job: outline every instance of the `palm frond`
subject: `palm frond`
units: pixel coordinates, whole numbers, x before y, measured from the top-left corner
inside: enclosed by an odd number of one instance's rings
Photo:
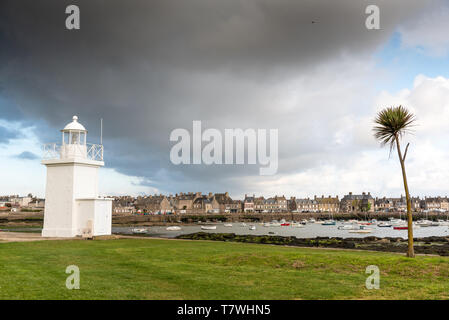
[[[399,139],[406,133],[411,132],[411,128],[414,126],[415,116],[405,108],[401,106],[396,107],[389,107],[382,110],[378,113],[374,121],[376,125],[375,125],[373,129],[374,133],[374,137],[379,140],[382,146],[389,145],[390,149],[390,153],[395,147],[396,138]]]

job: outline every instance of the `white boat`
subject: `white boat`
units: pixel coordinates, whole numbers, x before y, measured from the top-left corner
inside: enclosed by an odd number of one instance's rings
[[[256,226],[254,225],[250,225],[249,228],[249,230],[256,230]]]
[[[215,226],[201,226],[201,229],[204,230],[216,230],[217,227]]]
[[[398,219],[390,218],[390,223],[395,226],[402,225],[406,223],[406,221],[401,219]]]
[[[291,226],[297,228],[304,228],[305,226],[304,224],[300,223],[292,223]]]
[[[169,231],[178,231],[182,230],[181,227],[177,226],[169,226],[171,227],[167,227],[166,230]]]
[[[356,225],[346,225],[348,224],[342,226],[338,226],[338,229],[341,230],[360,230],[360,227]]]
[[[392,227],[392,224],[390,223],[385,222],[381,222],[376,226],[381,227]]]
[[[241,226],[242,227],[246,227],[248,225],[245,223],[241,223],[240,227]]]
[[[448,220],[444,221],[446,220],[438,220],[439,225],[442,226],[449,226],[449,222]]]
[[[368,226],[363,225],[357,226],[355,224],[353,229],[350,229],[349,233],[371,233],[372,231],[372,229],[367,227]]]
[[[428,227],[432,226],[432,221],[422,219],[415,222],[416,227],[417,226],[424,227]]]
[[[233,225],[229,223],[228,224],[224,224],[224,227],[232,227]]]
[[[277,222],[269,222],[267,223],[266,224],[265,222],[264,227],[280,227],[281,225],[281,223]]]
[[[147,229],[145,228],[135,228],[131,229],[132,232],[136,234],[142,234],[147,232]]]

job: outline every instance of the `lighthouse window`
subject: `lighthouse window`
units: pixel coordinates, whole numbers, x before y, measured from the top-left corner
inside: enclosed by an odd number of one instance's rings
[[[77,132],[73,132],[71,136],[72,140],[71,138],[71,144],[79,144],[79,133]]]

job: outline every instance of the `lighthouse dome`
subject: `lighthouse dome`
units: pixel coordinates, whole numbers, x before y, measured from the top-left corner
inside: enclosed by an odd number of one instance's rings
[[[78,118],[75,114],[72,119],[73,121],[66,125],[63,130],[64,131],[74,130],[79,131],[87,131],[83,125],[78,122]]]

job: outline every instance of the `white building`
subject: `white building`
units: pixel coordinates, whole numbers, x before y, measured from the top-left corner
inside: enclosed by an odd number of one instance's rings
[[[61,145],[54,143],[44,145],[44,157],[41,163],[47,166],[47,176],[45,202],[44,223],[42,237],[73,237],[83,235],[111,235],[112,199],[98,197],[98,169],[104,165],[103,158],[103,145],[87,144],[87,130],[78,122],[78,118],[74,116],[72,121],[62,131],[62,141]]]

